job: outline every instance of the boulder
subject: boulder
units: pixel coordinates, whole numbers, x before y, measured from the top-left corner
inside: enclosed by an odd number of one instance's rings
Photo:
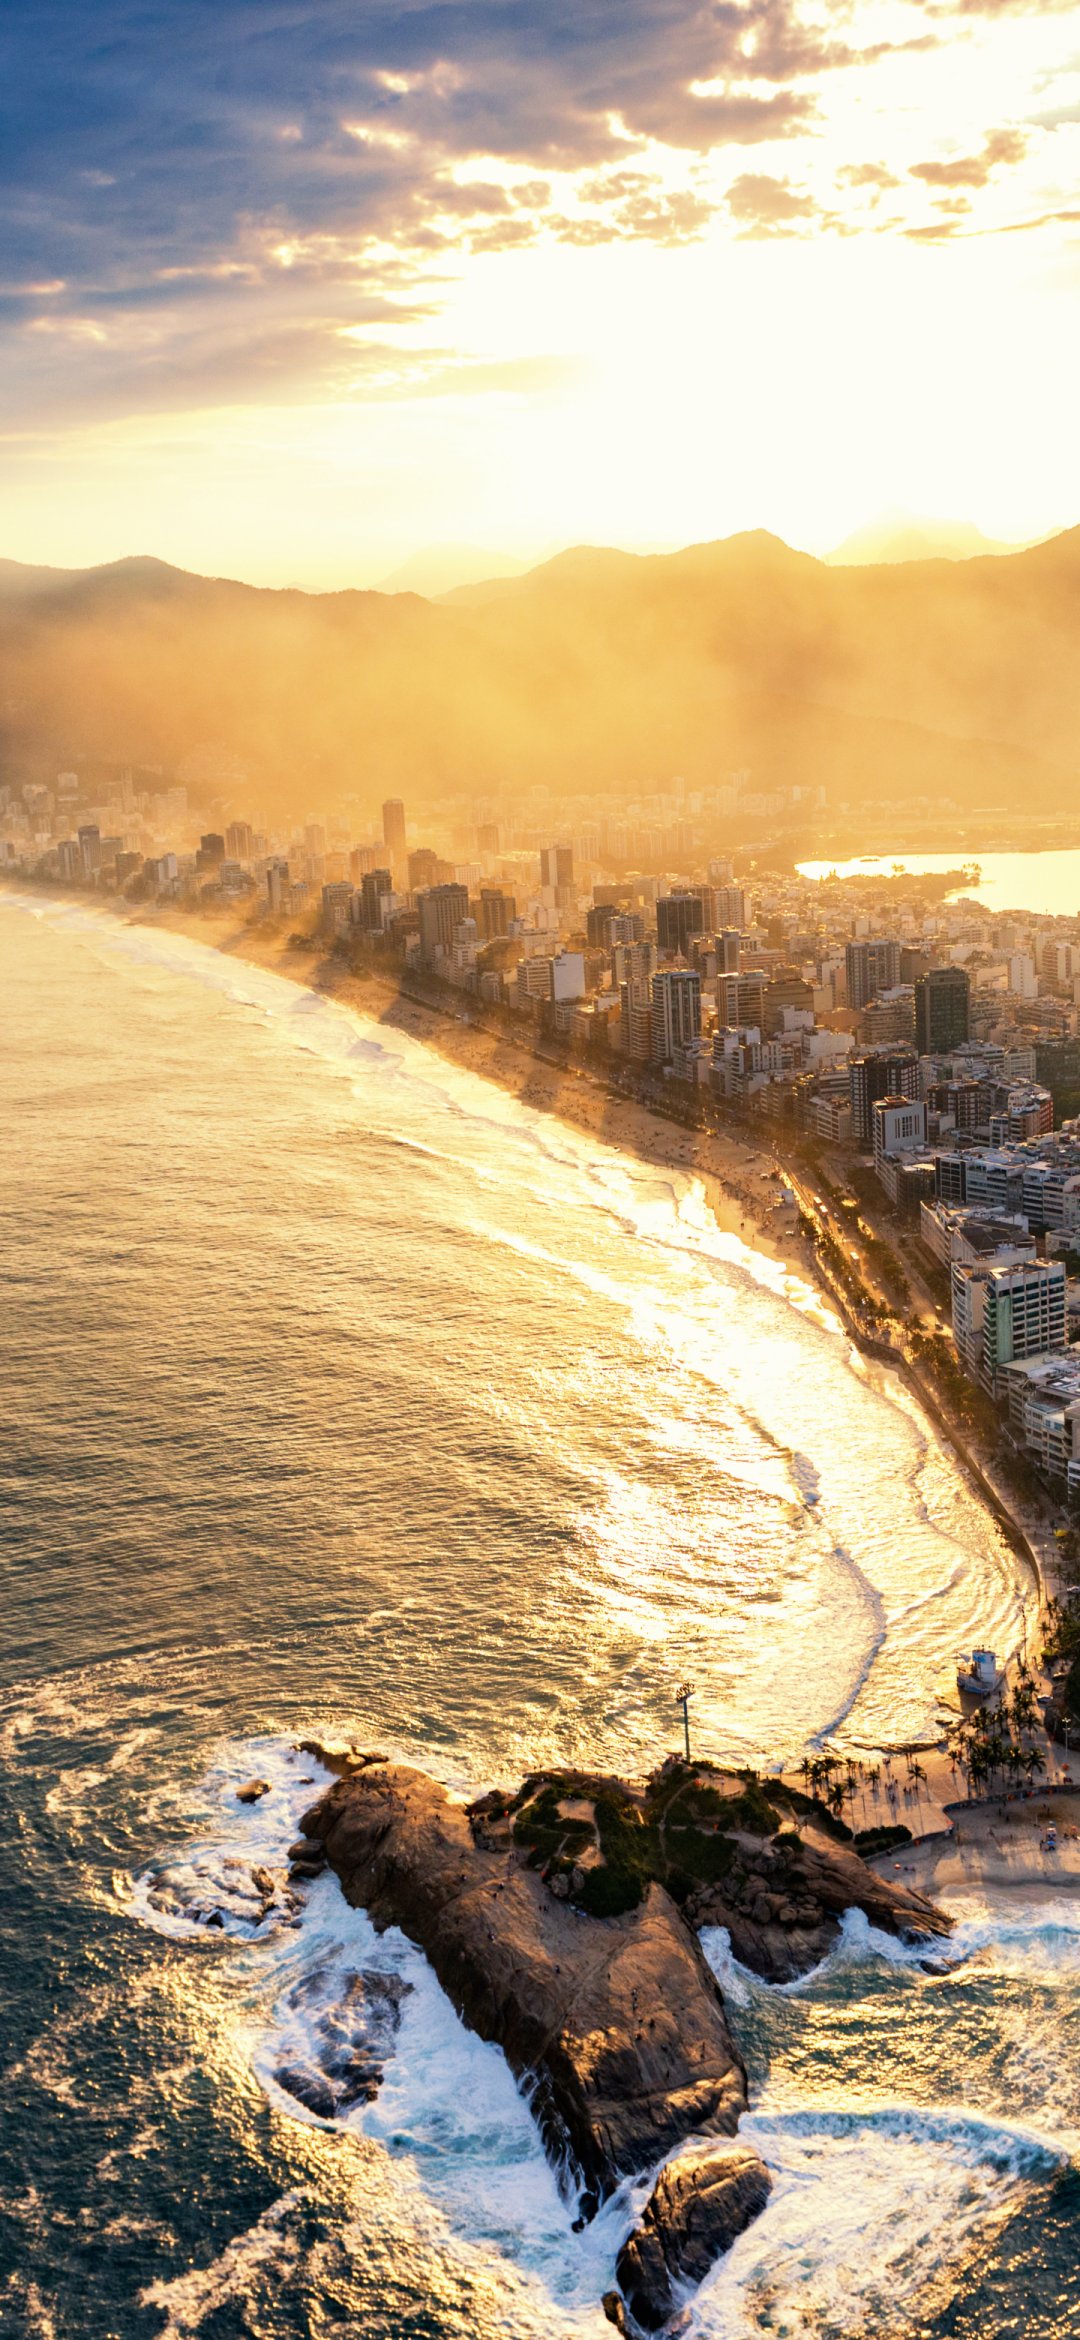
[[[320,2119],[333,2120],[336,2110],[335,2091],[322,2073],[309,2067],[292,2065],[279,2068],[274,2076],[279,2086],[296,2102]]]
[[[772,2183],[766,2166],[752,2146],[736,2141],[683,2152],[662,2170],[641,2219],[619,2252],[615,2271],[622,2296],[633,2322],[645,2333],[659,2332],[668,2324],[679,2303],[679,2291],[699,2285],[714,2264],[765,2206]]]
[[[253,1778],[236,1789],[236,1796],[239,1803],[247,1805],[254,1804],[269,1792],[269,1784],[264,1780]]]

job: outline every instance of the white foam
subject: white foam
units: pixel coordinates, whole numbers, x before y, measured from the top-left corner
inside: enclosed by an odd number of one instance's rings
[[[615,2254],[630,2221],[629,2193],[615,2197],[582,2235],[573,2233],[575,2206],[562,2198],[532,2117],[500,2051],[464,2026],[420,1952],[395,1928],[379,1936],[365,1913],[349,1908],[330,1872],[305,1886],[296,1909],[261,1909],[252,1868],[279,1869],[303,1808],[329,1780],[310,1759],[271,1741],[248,1741],[225,1748],[194,1799],[200,1818],[215,1810],[216,1822],[191,1841],[158,1857],[130,1889],[131,1914],[168,1938],[212,1943],[241,1961],[240,2045],[273,2104],[295,2122],[358,2134],[382,2146],[445,2226],[447,2241],[498,2256],[563,2316],[591,2321],[597,2300],[612,2281]],[[153,2300],[175,2317],[167,2331],[192,2331],[218,2297],[242,2297],[247,2261],[279,2250],[281,2221],[275,2213],[210,2269],[154,2291]],[[398,2020],[381,2035],[380,2083],[372,2101],[348,2102],[356,1977],[371,1995],[372,1976],[400,1985]],[[237,1803],[235,1788],[256,1772],[271,1791],[252,1806]],[[209,1913],[221,1912],[222,1924],[208,1931]]]
[[[288,1847],[297,1835],[302,1814],[330,1784],[331,1775],[310,1756],[268,1739],[228,1743],[200,1788],[198,1802],[210,1827],[178,1852],[157,1857],[131,1885],[130,1905],[135,1916],[170,1938],[213,1943],[227,1937],[245,1940],[299,1923],[302,1904],[288,1884]],[[236,1791],[255,1778],[266,1782],[266,1792],[251,1804],[240,1802]]]
[[[244,2329],[255,2329],[261,2294],[269,2281],[276,2290],[298,2262],[302,2247],[293,2222],[306,2197],[296,2189],[279,2197],[250,2229],[231,2240],[208,2266],[190,2269],[177,2278],[156,2280],[139,2294],[140,2305],[156,2307],[165,2319],[160,2329],[160,2340],[185,2340],[186,2335],[198,2334],[208,2316],[234,2305],[244,2311]]]
[[[707,2280],[693,2310],[693,2329],[716,2340],[748,2340],[766,2332],[776,2340],[824,2340],[825,2335],[859,2335],[859,2340],[892,2340],[947,2291],[972,2247],[984,2245],[997,2223],[1016,2209],[1030,2188],[1049,2179],[1059,2158],[1042,2139],[968,2113],[899,2105],[793,2111],[770,2107],[767,2095],[739,2132],[760,2151],[772,2170],[773,2190],[766,2209]]]

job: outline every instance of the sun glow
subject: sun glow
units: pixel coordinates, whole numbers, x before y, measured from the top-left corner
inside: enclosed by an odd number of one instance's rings
[[[249,207],[213,251],[157,254],[152,302],[97,291],[47,265],[27,274],[8,336],[8,423],[0,445],[9,553],[79,563],[151,544],[169,557],[271,581],[374,582],[417,543],[445,538],[531,555],[584,537],[657,547],[761,524],[821,552],[882,506],[969,517],[995,537],[1026,538],[1068,523],[1080,508],[1080,465],[1072,412],[1078,364],[1079,7],[925,18],[902,0],[876,0],[853,20],[819,9],[798,26],[754,13],[722,67],[649,92],[599,74],[550,142],[501,130],[512,81],[474,107],[484,136],[452,138],[454,120],[475,100],[476,63],[445,56],[379,63],[337,135],[362,175],[351,199],[336,193],[297,91],[268,136],[281,166],[327,173],[327,201]],[[116,175],[84,171],[100,201]]]

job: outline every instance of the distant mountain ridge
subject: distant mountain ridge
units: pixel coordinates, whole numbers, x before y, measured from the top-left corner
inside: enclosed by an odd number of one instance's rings
[[[731,769],[750,765],[760,789],[799,782],[857,806],[911,796],[982,806],[1055,806],[1075,800],[1080,739],[1080,528],[1017,553],[915,564],[832,567],[760,530],[662,555],[573,547],[519,577],[486,580],[439,599],[356,590],[316,594],[196,576],[145,555],[75,572],[0,562],[0,692],[6,774],[94,757],[171,765],[208,739],[223,743],[252,773],[252,798],[270,811],[365,789],[406,794],[414,806],[456,789],[482,795],[542,784],[626,799],[682,772],[695,786],[720,786]]]
[[[1027,548],[1032,539],[1019,543],[990,539],[969,522],[930,521],[902,518],[872,521],[854,532],[826,556],[830,565],[883,565],[935,559],[964,560],[983,557],[1001,557]]]

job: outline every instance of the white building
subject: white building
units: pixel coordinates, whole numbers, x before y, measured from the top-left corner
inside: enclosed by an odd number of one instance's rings
[[[877,1100],[872,1109],[874,1164],[878,1179],[895,1205],[898,1197],[897,1165],[904,1157],[922,1153],[926,1143],[926,1107],[921,1099],[892,1095]]]
[[[1026,1260],[1002,1264],[992,1261],[977,1265],[955,1262],[951,1271],[953,1329],[957,1350],[967,1371],[997,1397],[1004,1369],[1017,1361],[1064,1351],[1066,1344],[1066,1271],[1062,1260]]]
[[[1080,1356],[1071,1354],[1036,1357],[1014,1363],[1003,1370],[1002,1385],[1008,1400],[1010,1423],[1015,1434],[1049,1476],[1065,1479],[1070,1497],[1080,1497]]]
[[[653,1036],[653,1052],[656,1060],[670,1062],[678,1052],[685,1052],[700,1038],[702,1025],[701,1000],[701,978],[695,969],[660,969],[652,978]]]
[[[920,1211],[920,1233],[922,1242],[946,1268],[955,1260],[967,1264],[985,1263],[991,1254],[1000,1262],[1035,1257],[1037,1245],[1020,1214],[993,1216],[976,1206],[948,1204],[939,1201],[922,1203]]]

